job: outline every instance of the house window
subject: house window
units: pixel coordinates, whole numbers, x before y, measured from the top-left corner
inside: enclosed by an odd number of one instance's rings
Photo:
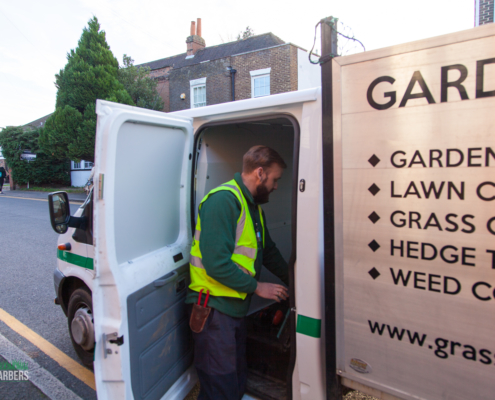
[[[72,164],[72,170],[79,170],[90,169],[95,165],[93,164],[95,163],[82,160],[79,162],[73,161]]]
[[[196,79],[190,81],[190,90],[191,108],[195,108],[202,107],[206,106],[206,77],[204,78]]]
[[[261,70],[250,71],[251,79],[252,98],[265,96],[270,95],[270,76],[271,68],[259,69]]]

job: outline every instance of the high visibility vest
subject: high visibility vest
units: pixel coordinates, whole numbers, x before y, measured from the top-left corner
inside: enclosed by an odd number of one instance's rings
[[[234,194],[241,204],[241,212],[237,221],[237,225],[235,239],[235,248],[233,253],[231,259],[244,273],[254,277],[256,273],[254,265],[256,260],[258,247],[256,234],[253,222],[249,210],[247,202],[239,186],[234,179],[212,190],[204,197],[199,206],[199,211],[204,202],[208,199],[210,195],[222,190],[229,191]],[[230,288],[209,277],[203,265],[200,247],[201,225],[199,212],[194,237],[193,244],[190,255],[190,273],[191,281],[189,288],[197,292],[209,290],[211,295],[245,299],[247,294]],[[258,209],[260,214],[262,242],[264,248],[264,224],[261,207],[258,204]]]

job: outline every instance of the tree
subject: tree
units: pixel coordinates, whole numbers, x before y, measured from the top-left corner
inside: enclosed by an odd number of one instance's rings
[[[45,126],[41,131],[39,143],[44,152],[58,159],[81,160],[94,161],[94,153],[96,122],[95,104],[97,99],[103,99],[125,104],[134,105],[133,100],[118,79],[119,71],[118,61],[113,55],[107,42],[105,32],[101,31],[97,18],[93,17],[84,29],[76,49],[72,49],[67,56],[68,63],[56,76],[55,84],[57,88],[56,109],[54,113],[46,122]]]
[[[162,110],[164,106],[164,103],[157,90],[157,81],[148,76],[151,69],[148,67],[137,67],[133,65],[134,60],[131,57],[124,54],[123,59],[123,66],[120,67],[118,77],[120,81],[131,97],[136,106],[154,110]]]
[[[40,132],[36,129],[25,130],[21,127],[10,127],[3,129],[0,133],[0,143],[3,155],[6,159],[9,166],[12,170],[12,177],[17,183],[24,184],[29,182],[33,184],[54,183],[66,185],[70,185],[70,163],[66,160],[59,160],[48,154],[43,153],[39,148],[38,143]],[[36,155],[36,159],[31,161],[22,160],[21,156],[26,149]]]
[[[241,31],[238,35],[237,38],[237,40],[242,40],[246,39],[255,35],[254,30],[248,26],[247,26],[244,32]]]

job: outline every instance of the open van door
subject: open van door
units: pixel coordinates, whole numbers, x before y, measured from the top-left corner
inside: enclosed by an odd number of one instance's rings
[[[185,396],[195,382],[192,370],[192,346],[184,302],[189,280],[188,260],[191,243],[190,199],[193,138],[192,119],[168,116],[164,113],[98,100],[96,110],[98,116],[95,152],[95,202],[94,206],[95,272],[93,299],[95,334],[95,379],[99,399],[133,398],[146,400]]]

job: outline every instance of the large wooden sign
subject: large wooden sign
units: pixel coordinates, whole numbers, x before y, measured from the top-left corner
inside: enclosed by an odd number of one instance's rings
[[[338,362],[340,373],[345,379],[406,399],[493,399],[495,393],[495,25],[334,60],[334,131],[336,147],[337,188],[337,214],[340,208],[342,226],[337,228],[337,235],[343,234],[342,261],[338,269],[338,295],[343,301],[338,316]]]

